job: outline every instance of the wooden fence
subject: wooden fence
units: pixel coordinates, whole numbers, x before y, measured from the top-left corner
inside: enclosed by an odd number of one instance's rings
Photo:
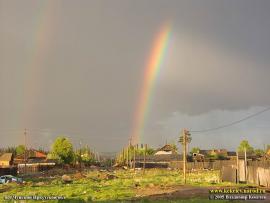
[[[250,183],[268,187],[270,187],[270,161],[250,161],[248,162],[247,163],[247,182]]]
[[[171,154],[167,155],[149,155],[145,157],[146,167],[147,168],[167,168],[167,167],[175,169],[183,169],[183,159],[182,155],[176,154]],[[187,164],[187,169],[189,170],[198,169],[207,169],[220,170],[224,166],[228,166],[236,164],[236,160],[215,160],[217,161],[209,162],[193,162],[189,161]],[[143,156],[137,156],[136,159],[136,167],[141,167],[143,166],[144,158]]]
[[[217,170],[221,170],[223,166],[230,166],[236,164],[236,161],[234,160],[216,160],[218,161],[210,162],[188,162],[187,165],[187,170],[191,170],[208,169]],[[169,163],[169,167],[172,168],[183,169],[183,161],[172,161]]]
[[[12,175],[16,176],[17,174],[17,168],[15,167],[10,167],[8,168],[0,168],[0,176],[5,175]]]
[[[246,182],[251,184],[255,184],[261,186],[270,187],[270,161],[249,161],[247,162],[247,166],[245,169],[245,164],[243,160],[239,160],[239,162],[238,169],[236,165],[228,166],[223,166],[221,172],[221,179],[224,181],[235,182]]]
[[[42,171],[46,171],[51,169],[55,167],[55,164],[53,163],[39,163],[35,164],[18,164],[18,172],[19,174],[23,174],[28,173],[26,174],[36,173]]]

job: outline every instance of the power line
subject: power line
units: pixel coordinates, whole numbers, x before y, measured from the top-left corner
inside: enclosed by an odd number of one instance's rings
[[[269,107],[265,108],[265,109],[250,115],[239,120],[226,124],[212,128],[200,130],[192,130],[189,132],[196,133],[203,132],[207,132],[216,130],[232,126],[242,122],[258,115],[270,110],[270,107]]]
[[[12,132],[10,133],[17,132],[22,132],[25,130],[23,129],[0,129],[0,132]]]

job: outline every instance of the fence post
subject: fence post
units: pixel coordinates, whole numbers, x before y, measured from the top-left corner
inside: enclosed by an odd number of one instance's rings
[[[135,166],[136,162],[135,164],[136,160],[135,161],[136,157],[136,148],[134,144],[133,151],[133,168],[135,172]]]
[[[245,182],[247,182],[247,160],[246,147],[244,150],[244,158],[245,162],[244,160],[245,163],[244,164],[245,178]]]
[[[143,175],[145,172],[145,168],[146,160],[146,156],[147,144],[145,144],[144,147],[144,156],[143,169]]]
[[[237,167],[236,165],[237,168],[236,172],[237,170],[236,178],[236,182],[239,183],[239,176],[240,178],[239,173],[239,159],[238,150],[236,153],[237,157],[236,158],[236,163]]]

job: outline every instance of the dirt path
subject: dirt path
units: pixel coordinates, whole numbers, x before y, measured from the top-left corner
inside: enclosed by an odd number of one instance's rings
[[[203,187],[183,186],[178,186],[174,187],[169,187],[165,188],[155,187],[151,187],[137,190],[137,197],[148,197],[146,198],[152,200],[167,199],[171,199],[178,198],[178,197],[182,199],[191,198],[197,197],[208,198],[209,190],[209,188]]]
[[[146,198],[150,200],[164,200],[183,199],[191,199],[195,198],[202,199],[208,199],[209,197],[209,189],[217,189],[222,187],[202,187],[190,186],[186,186],[182,185],[184,186],[179,186],[164,188],[155,187],[151,187],[143,189],[138,189],[137,192],[137,198]],[[260,200],[254,201],[250,200],[247,202],[252,203],[259,202],[261,203],[266,202],[270,202],[270,192],[268,189],[266,194],[265,194],[267,199],[264,201]]]

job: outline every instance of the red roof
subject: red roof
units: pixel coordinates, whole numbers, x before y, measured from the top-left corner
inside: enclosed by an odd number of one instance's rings
[[[38,151],[35,151],[35,157],[40,158],[46,158],[46,154],[43,153]]]

